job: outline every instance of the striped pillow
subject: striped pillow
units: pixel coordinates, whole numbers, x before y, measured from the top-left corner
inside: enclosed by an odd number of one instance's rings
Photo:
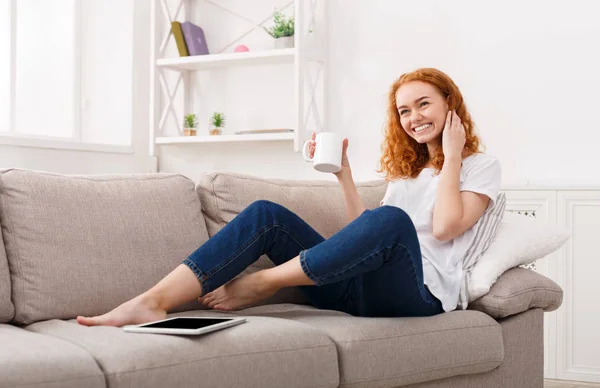
[[[502,220],[506,206],[506,197],[505,193],[499,193],[494,205],[488,207],[478,222],[475,226],[477,229],[473,240],[467,250],[462,260],[463,272],[463,276],[457,309],[467,309],[469,298],[469,292],[468,288],[471,272],[477,262],[488,248],[493,240],[501,220]]]

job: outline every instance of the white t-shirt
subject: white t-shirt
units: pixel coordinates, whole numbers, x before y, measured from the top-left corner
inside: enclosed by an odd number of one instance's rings
[[[463,273],[462,268],[462,259],[475,235],[475,228],[471,228],[459,236],[450,241],[442,242],[433,237],[432,223],[433,211],[440,175],[434,176],[435,170],[431,168],[425,168],[416,178],[395,180],[389,183],[381,205],[389,205],[401,208],[409,215],[415,226],[420,244],[423,264],[424,283],[433,295],[441,301],[444,311],[453,311],[457,306]],[[499,161],[491,155],[477,153],[463,159],[460,175],[460,191],[468,191],[485,194],[495,203],[501,182],[501,169]]]

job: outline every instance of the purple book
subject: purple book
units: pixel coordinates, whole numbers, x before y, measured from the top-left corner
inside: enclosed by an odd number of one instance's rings
[[[198,26],[190,22],[182,22],[181,26],[184,37],[190,56],[197,55],[205,55],[209,54],[207,43],[205,39],[203,30]]]

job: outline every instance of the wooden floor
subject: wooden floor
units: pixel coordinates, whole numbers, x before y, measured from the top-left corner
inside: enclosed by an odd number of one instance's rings
[[[557,380],[545,379],[544,384],[544,388],[600,388],[600,383],[590,383],[573,381]]]

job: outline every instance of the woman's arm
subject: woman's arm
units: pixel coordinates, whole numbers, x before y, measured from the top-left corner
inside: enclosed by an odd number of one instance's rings
[[[460,172],[462,160],[458,158],[446,158],[440,174],[433,213],[433,236],[440,241],[449,241],[462,234],[476,223],[483,214],[488,205],[490,199],[487,195],[466,191],[460,192]]]
[[[344,138],[342,145],[342,152],[341,169],[333,174],[335,175],[339,182],[343,192],[346,209],[349,222],[351,222],[363,213],[365,209],[352,177],[352,173],[347,154],[348,144],[348,139]],[[315,139],[317,134],[312,133],[312,142],[309,147],[310,157],[313,158],[316,145]]]
[[[466,136],[464,127],[455,111],[448,111],[442,137],[442,144],[444,155],[444,163],[441,170],[433,213],[432,225],[434,238],[443,241],[449,241],[462,234],[476,223],[483,214],[490,200],[487,195],[468,191],[460,192],[460,173],[462,165],[462,155],[464,148]]]
[[[351,174],[350,173],[337,178],[339,182],[343,192],[346,208],[348,218],[350,223],[359,216],[365,211],[365,207],[359,195]]]

